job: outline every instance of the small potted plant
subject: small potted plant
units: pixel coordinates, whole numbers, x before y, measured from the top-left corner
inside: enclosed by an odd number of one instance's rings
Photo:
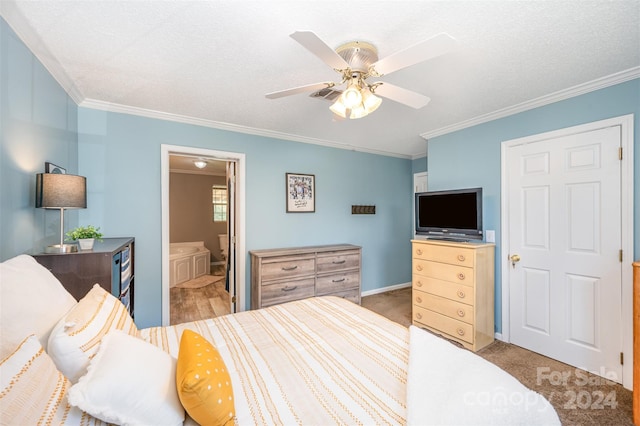
[[[96,239],[102,241],[103,234],[99,232],[100,228],[90,225],[86,226],[81,226],[74,229],[66,233],[66,235],[70,240],[77,241],[81,250],[92,250]]]

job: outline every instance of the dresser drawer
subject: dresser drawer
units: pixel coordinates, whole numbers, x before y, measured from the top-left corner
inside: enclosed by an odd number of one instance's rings
[[[450,264],[473,267],[474,263],[475,250],[470,248],[445,246],[440,245],[414,244],[413,247],[413,257],[421,259]]]
[[[343,298],[357,304],[360,304],[360,294],[359,289],[354,289],[350,290],[342,291],[330,294],[330,296],[334,296]]]
[[[359,289],[359,279],[360,275],[358,271],[351,271],[349,272],[322,276],[318,276],[316,282],[316,295],[321,296],[351,289]]]
[[[473,326],[463,322],[423,308],[413,305],[413,321],[426,326],[437,330],[461,340],[473,344],[474,333]]]
[[[337,253],[334,252],[328,255],[318,255],[317,260],[317,272],[322,273],[347,269],[360,268],[360,253],[356,250],[347,252]]]
[[[301,299],[312,297],[314,296],[314,292],[315,278],[308,278],[304,279],[288,281],[283,283],[281,282],[261,286],[262,298],[262,307],[268,306],[291,301]]]
[[[470,305],[474,305],[474,288],[469,286],[435,279],[428,277],[414,275],[412,283],[414,289],[419,290],[452,300]]]
[[[413,273],[420,275],[457,283],[459,283],[470,286],[474,286],[474,272],[473,268],[446,264],[413,258]]]
[[[315,274],[315,258],[311,257],[297,257],[292,256],[288,257],[277,257],[262,261],[260,273],[263,281],[268,281],[292,278],[302,276]]]
[[[420,291],[414,289],[412,293],[413,305],[428,309],[472,325],[474,324],[474,307],[469,305]]]

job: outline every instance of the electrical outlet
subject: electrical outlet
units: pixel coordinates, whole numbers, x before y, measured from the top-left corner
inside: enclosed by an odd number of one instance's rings
[[[493,243],[495,243],[495,230],[487,230],[486,233],[486,242]]]

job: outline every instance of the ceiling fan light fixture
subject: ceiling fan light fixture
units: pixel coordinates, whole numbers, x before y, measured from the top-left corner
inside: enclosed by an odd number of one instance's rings
[[[362,93],[357,85],[353,84],[346,89],[341,96],[342,97],[342,101],[347,108],[353,108],[362,103]]]
[[[355,119],[362,118],[368,115],[369,113],[366,109],[362,103],[360,103],[360,104],[353,108],[351,111],[349,118],[351,119]]]
[[[369,89],[363,91],[363,100],[362,104],[367,112],[367,114],[374,112],[382,103],[382,99],[374,95]]]
[[[347,109],[343,103],[342,101],[342,97],[339,97],[332,105],[332,106],[328,108],[335,114],[343,118],[347,118]]]

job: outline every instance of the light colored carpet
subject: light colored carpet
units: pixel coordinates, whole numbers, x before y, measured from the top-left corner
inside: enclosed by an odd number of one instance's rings
[[[212,284],[220,281],[224,279],[224,276],[204,275],[193,279],[176,285],[175,287],[182,288],[201,288]]]

